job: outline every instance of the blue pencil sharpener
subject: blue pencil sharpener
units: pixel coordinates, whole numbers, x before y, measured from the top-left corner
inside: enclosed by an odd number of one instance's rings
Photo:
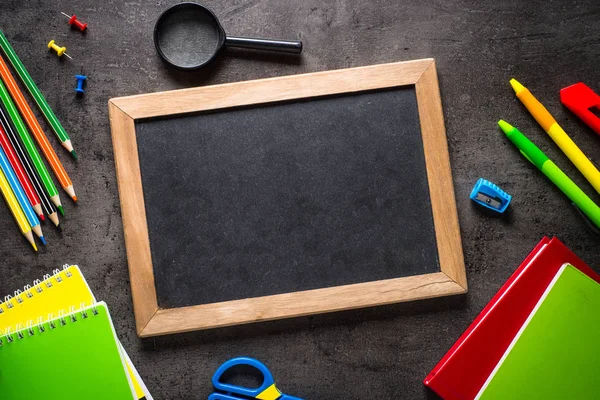
[[[499,213],[504,213],[511,201],[512,196],[501,190],[498,186],[487,180],[480,178],[476,183],[470,195],[471,200],[480,205]]]

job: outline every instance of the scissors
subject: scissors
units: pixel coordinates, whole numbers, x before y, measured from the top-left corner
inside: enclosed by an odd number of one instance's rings
[[[287,395],[282,393],[276,388],[272,374],[263,363],[255,359],[247,357],[238,357],[227,361],[218,368],[211,380],[216,391],[208,397],[208,400],[247,400],[251,399],[268,400],[304,400],[299,398]],[[224,373],[231,368],[240,365],[244,365],[256,368],[263,376],[263,382],[261,386],[255,389],[248,388],[230,384],[222,383],[220,380]]]

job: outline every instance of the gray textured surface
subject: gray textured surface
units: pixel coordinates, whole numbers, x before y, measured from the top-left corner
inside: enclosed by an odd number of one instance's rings
[[[567,200],[512,148],[494,126],[501,116],[524,130],[589,193],[593,191],[519,104],[507,83],[510,77],[520,78],[543,101],[591,158],[600,159],[600,138],[582,126],[559,104],[558,89],[580,80],[600,90],[600,6],[597,1],[382,1],[349,0],[327,1],[209,1],[229,34],[302,39],[305,46],[302,61],[229,50],[210,70],[194,74],[168,71],[156,56],[151,37],[154,20],[172,1],[42,1],[4,0],[0,3],[1,27],[71,135],[81,160],[77,166],[60,150],[81,202],[78,207],[66,202],[63,235],[45,226],[50,245],[36,256],[30,252],[4,207],[0,207],[0,293],[7,293],[67,262],[80,264],[98,298],[108,301],[122,342],[157,399],[201,399],[209,395],[211,374],[222,361],[237,354],[248,354],[267,361],[283,391],[309,399],[426,398],[421,380],[543,235],[557,235],[594,269],[599,270],[598,238],[588,233]],[[468,296],[217,331],[140,341],[135,334],[106,103],[110,97],[194,86],[418,58],[435,57],[437,61],[470,288]],[[467,200],[471,187],[479,176],[489,178],[514,196],[510,219],[492,219],[484,216]],[[82,64],[90,77],[86,96],[78,101],[74,95],[75,75]],[[75,13],[90,26],[87,36],[70,30],[60,11]],[[62,62],[45,50],[50,38],[67,47],[75,62]]]

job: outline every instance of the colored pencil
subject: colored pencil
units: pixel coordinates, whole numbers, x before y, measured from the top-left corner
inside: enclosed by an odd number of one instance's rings
[[[73,188],[73,184],[51,145],[17,84],[4,60],[0,56],[0,75],[17,106],[45,157],[59,182],[63,188],[76,203],[77,197]]]
[[[3,172],[28,221],[33,232],[39,237],[43,244],[46,244],[41,228],[40,222],[28,201],[23,189],[20,184],[10,164],[6,155],[2,149],[0,149],[0,168]]]
[[[13,148],[14,149],[21,164],[23,166],[28,177],[33,186],[34,190],[41,201],[43,212],[58,228],[59,224],[59,221],[56,208],[45,191],[41,181],[23,147],[14,129],[2,104],[0,104],[0,126],[4,129]]]
[[[40,91],[16,54],[16,53],[4,35],[0,30],[0,47],[9,60],[12,65],[34,99],[36,103],[50,125],[63,146],[72,156],[77,161],[77,156],[73,148],[70,138]]]
[[[20,207],[16,198],[10,187],[8,182],[1,169],[0,170],[0,190],[2,193],[10,210],[22,233],[33,247],[35,251],[37,251],[37,247],[35,243],[31,228],[21,208]]]
[[[25,193],[29,203],[42,222],[44,219],[44,215],[42,211],[41,202],[34,190],[32,185],[11,144],[4,129],[0,126],[0,146],[3,150]]]
[[[50,198],[62,215],[64,215],[64,211],[60,199],[57,189],[53,182],[51,177],[36,148],[31,137],[12,100],[6,88],[0,79],[0,99],[4,105],[36,169],[47,191]]]

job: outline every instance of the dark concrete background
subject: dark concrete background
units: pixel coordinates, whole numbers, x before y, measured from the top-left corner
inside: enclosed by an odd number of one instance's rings
[[[594,191],[518,103],[507,81],[517,77],[537,95],[590,157],[600,161],[600,138],[578,122],[559,102],[559,89],[580,80],[600,91],[600,4],[596,1],[395,1],[373,0],[302,1],[250,0],[206,1],[231,34],[304,40],[304,54],[300,60],[229,50],[211,69],[196,73],[170,72],[157,57],[151,40],[153,25],[160,12],[177,1],[45,1],[3,0],[0,4],[1,27],[68,131],[81,158],[76,165],[51,137],[74,182],[81,203],[76,207],[63,195],[67,216],[62,219],[64,230],[61,235],[48,225],[43,226],[50,245],[35,255],[20,236],[7,210],[0,206],[0,293],[8,293],[68,262],[80,265],[97,297],[108,302],[119,336],[156,399],[202,399],[210,393],[212,372],[227,358],[245,353],[267,362],[284,392],[309,399],[424,398],[428,395],[420,382],[543,235],[556,235],[599,272],[598,238],[589,232],[565,197],[519,155],[494,126],[501,117],[521,128],[591,195]],[[470,290],[464,297],[430,301],[142,341],[136,338],[107,112],[107,100],[112,97],[195,86],[420,58],[435,57],[437,61]],[[511,214],[505,219],[484,217],[467,198],[478,177],[486,177],[514,195]],[[86,36],[71,30],[60,12],[75,13],[90,26]],[[72,88],[81,66],[90,77],[84,99],[76,99]],[[60,60],[45,49],[50,38],[67,47],[74,61]]]

